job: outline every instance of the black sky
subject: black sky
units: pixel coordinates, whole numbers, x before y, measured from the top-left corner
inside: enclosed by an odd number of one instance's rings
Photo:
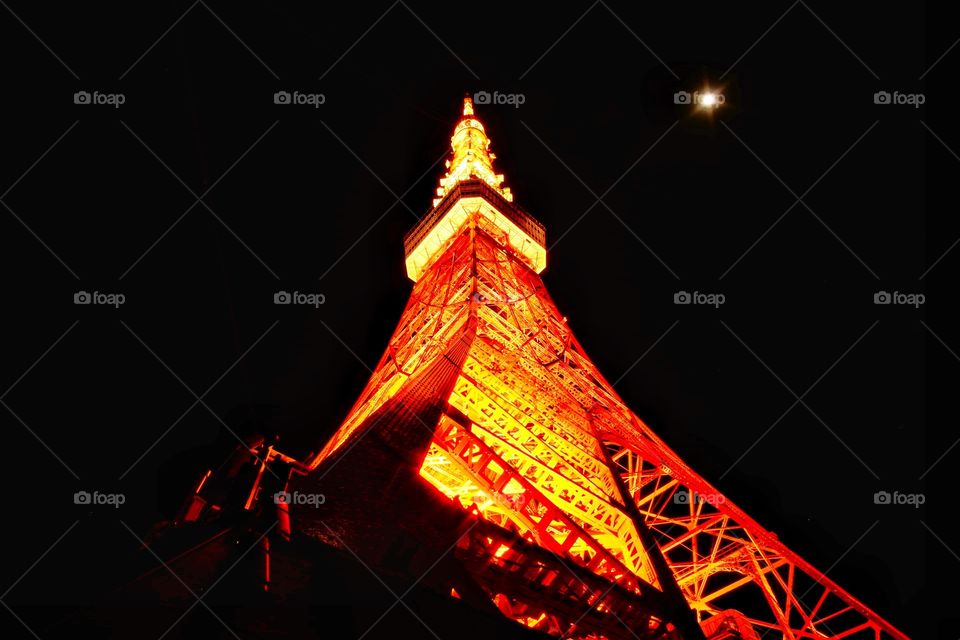
[[[925,433],[926,353],[958,371],[944,345],[960,345],[954,326],[926,319],[928,309],[873,305],[876,291],[922,292],[956,263],[952,253],[922,277],[960,233],[954,221],[928,231],[926,157],[954,161],[930,131],[940,133],[932,88],[954,74],[949,57],[918,79],[957,36],[928,39],[922,5],[776,4],[734,9],[723,3],[594,4],[518,3],[327,5],[198,3],[168,32],[190,3],[44,8],[12,3],[1,31],[8,48],[4,165],[3,270],[6,275],[5,385],[3,422],[8,446],[14,556],[4,563],[4,584],[11,584],[77,519],[78,525],[4,597],[12,606],[85,599],[136,544],[117,518],[141,532],[177,507],[187,485],[233,437],[255,429],[277,430],[289,450],[301,454],[320,446],[348,411],[380,356],[411,289],[403,271],[402,235],[427,211],[464,92],[523,94],[523,106],[477,105],[516,201],[546,224],[550,248],[545,283],[593,360],[629,403],[686,461],[795,550],[913,637],[935,636],[937,601],[927,577],[941,564],[960,569],[938,509],[874,505],[875,491],[915,493],[956,464],[956,450],[920,479],[956,438],[956,426]],[[727,101],[711,118],[673,102],[673,93],[720,86]],[[70,496],[80,489],[124,492],[128,503],[116,513],[74,507]],[[275,290],[323,292],[327,303],[317,310],[274,306]],[[72,305],[75,291],[122,292],[128,300],[119,310]],[[721,309],[672,304],[677,290],[724,293]],[[925,107],[873,104],[880,90],[927,94]],[[124,94],[121,108],[72,104],[74,91]],[[324,94],[321,108],[273,104],[279,90]]]

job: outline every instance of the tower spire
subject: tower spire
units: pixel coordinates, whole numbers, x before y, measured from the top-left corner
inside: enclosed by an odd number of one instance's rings
[[[496,157],[489,149],[490,143],[483,125],[475,115],[472,97],[468,95],[463,98],[462,116],[455,126],[451,141],[452,157],[447,160],[445,164],[447,171],[440,180],[433,203],[434,207],[459,183],[472,178],[478,178],[494,189],[508,202],[512,202],[513,198],[510,188],[503,186],[504,176],[495,172],[492,164]]]

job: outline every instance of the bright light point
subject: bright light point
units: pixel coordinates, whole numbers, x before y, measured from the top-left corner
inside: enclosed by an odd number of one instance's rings
[[[707,111],[712,111],[718,108],[725,103],[725,95],[720,91],[707,89],[702,91],[695,91],[691,94],[686,92],[678,92],[675,96],[675,102],[678,104],[693,104],[697,109]]]

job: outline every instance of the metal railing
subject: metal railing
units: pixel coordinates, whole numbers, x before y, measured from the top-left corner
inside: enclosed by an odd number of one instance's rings
[[[469,197],[482,197],[541,246],[546,246],[546,234],[545,227],[531,215],[518,206],[507,201],[495,190],[479,179],[472,179],[457,184],[417,225],[403,236],[405,256],[409,255],[460,198]]]

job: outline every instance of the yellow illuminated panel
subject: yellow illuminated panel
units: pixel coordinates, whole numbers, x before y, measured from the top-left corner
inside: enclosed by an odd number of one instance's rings
[[[499,239],[508,247],[536,273],[542,272],[546,266],[546,249],[522,230],[506,216],[480,197],[469,197],[458,200],[406,258],[406,268],[408,276],[415,281],[419,280],[438,257],[442,255],[451,242],[458,234],[469,219],[475,218],[480,222],[485,221],[503,236]]]

